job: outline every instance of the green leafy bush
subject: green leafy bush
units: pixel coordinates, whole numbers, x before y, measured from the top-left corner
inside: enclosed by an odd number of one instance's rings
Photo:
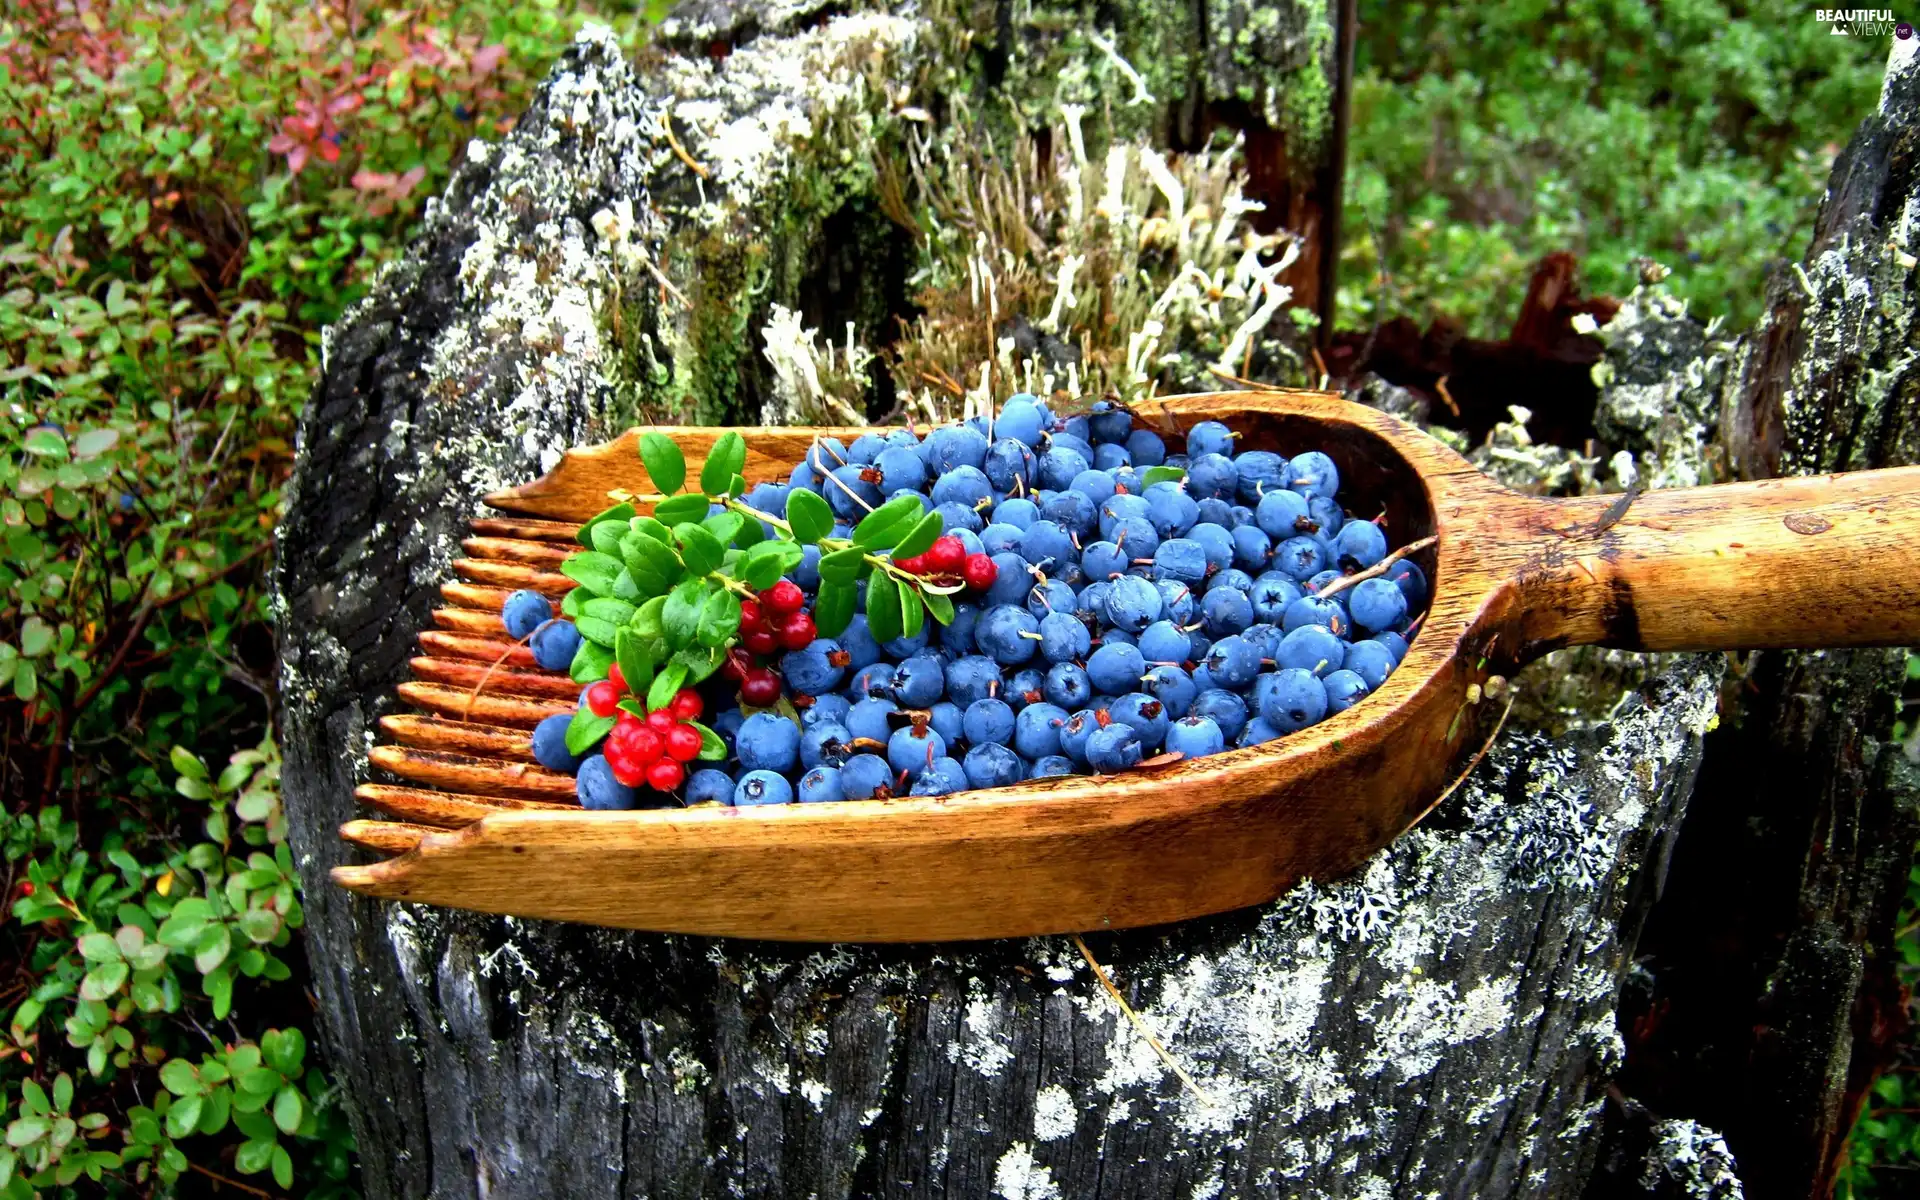
[[[1361,5],[1340,298],[1344,324],[1394,316],[1459,318],[1476,336],[1503,336],[1518,310],[1533,262],[1550,251],[1574,250],[1593,290],[1624,296],[1636,282],[1636,258],[1649,256],[1674,269],[1669,285],[1703,314],[1748,324],[1757,315],[1768,268],[1803,253],[1833,155],[1874,105],[1887,51],[1886,40],[1835,36],[1803,6],[1776,3],[1734,6],[1708,1],[1595,0],[1569,6],[1534,0],[1492,5],[1369,3]]]

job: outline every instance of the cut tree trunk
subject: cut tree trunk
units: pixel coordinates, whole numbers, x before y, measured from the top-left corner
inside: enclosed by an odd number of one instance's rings
[[[1210,42],[1211,68],[1152,51],[1259,11],[1217,1],[1197,10],[1125,9],[1104,25],[1069,10],[999,9],[994,54],[912,12],[723,7],[676,17],[638,79],[608,36],[589,30],[563,59],[514,133],[463,166],[407,255],[327,338],[323,374],[307,410],[275,575],[283,659],[285,795],[306,890],[307,936],[325,1051],[349,1104],[369,1196],[900,1196],[1577,1195],[1594,1176],[1705,1195],[1738,1194],[1724,1144],[1678,1111],[1631,1123],[1605,1118],[1624,1044],[1614,1016],[1715,716],[1720,659],[1673,658],[1604,722],[1558,738],[1514,727],[1450,801],[1351,879],[1305,885],[1270,907],[1162,930],[1090,938],[1089,947],[1196,1087],[1185,1087],[1113,1002],[1071,940],[897,948],[771,946],[632,934],[357,900],[327,883],[380,715],[388,713],[479,495],[538,475],[559,453],[663,408],[737,421],[765,381],[758,330],[769,298],[829,291],[840,319],[881,320],[899,281],[844,279],[823,244],[888,247],[866,160],[890,123],[974,87],[1042,97],[1063,77],[1125,115],[1136,74],[1157,99],[1132,116],[1175,142],[1190,82],[1264,61]],[[1311,29],[1326,11],[1283,9]]]

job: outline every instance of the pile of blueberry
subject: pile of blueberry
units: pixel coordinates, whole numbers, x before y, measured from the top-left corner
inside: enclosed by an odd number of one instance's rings
[[[1179,454],[1117,405],[1057,418],[1033,395],[1014,395],[993,419],[816,444],[784,485],[759,484],[743,500],[754,511],[776,517],[801,488],[826,499],[843,538],[869,509],[906,494],[943,519],[944,533],[923,552],[892,563],[952,596],[951,617],[882,642],[874,637],[862,602],[838,636],[819,637],[806,607],[821,585],[813,546],[786,579],[743,603],[741,629],[725,670],[673,701],[694,716],[711,706],[725,759],[686,777],[683,798],[673,795],[694,745],[664,728],[648,763],[613,741],[579,759],[566,751],[566,715],[551,717],[534,732],[534,756],[551,769],[577,772],[581,801],[591,809],[708,801],[744,805],[944,794],[1082,772],[1118,772],[1163,755],[1193,758],[1264,742],[1313,725],[1377,690],[1402,659],[1429,593],[1419,566],[1391,556],[1382,520],[1342,509],[1338,465],[1324,452],[1239,451],[1228,427],[1212,420],[1192,427]],[[503,615],[509,634],[528,636],[541,667],[564,669],[578,640],[542,597],[525,592],[510,597]],[[618,688],[583,692],[582,704],[612,710]],[[657,718],[627,713],[616,730]]]

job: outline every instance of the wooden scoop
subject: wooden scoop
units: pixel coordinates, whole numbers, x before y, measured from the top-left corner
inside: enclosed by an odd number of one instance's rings
[[[546,714],[570,708],[575,685],[511,657],[468,709],[471,688],[508,643],[497,615],[507,587],[534,586],[556,595],[571,583],[554,572],[578,524],[606,506],[608,489],[640,485],[635,433],[571,454],[546,478],[488,499],[513,518],[478,521],[448,598],[401,699],[433,715],[386,717],[373,764],[426,788],[367,784],[357,794],[401,822],[350,821],[346,838],[397,858],[333,870],[336,883],[371,896],[639,929],[803,941],[902,941],[977,939],[1155,925],[1270,901],[1304,877],[1331,879],[1351,870],[1419,818],[1483,742],[1497,706],[1469,689],[1559,646],[1586,644],[1659,651],[1920,644],[1920,467],[1559,501],[1521,496],[1494,483],[1437,441],[1396,419],[1328,394],[1221,393],[1161,400],[1135,409],[1139,422],[1174,436],[1207,418],[1227,423],[1245,448],[1330,452],[1360,518],[1383,506],[1391,547],[1437,535],[1437,546],[1413,556],[1435,583],[1435,598],[1404,662],[1380,690],[1343,714],[1265,745],[1113,776],[1072,777],[941,798],[587,813],[571,802],[569,780],[531,764],[524,732]],[[817,435],[849,440],[862,430],[746,429],[749,481],[782,480]],[[704,456],[719,430],[667,429],[694,460]]]

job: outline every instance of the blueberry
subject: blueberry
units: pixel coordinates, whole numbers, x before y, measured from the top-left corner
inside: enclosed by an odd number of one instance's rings
[[[892,795],[896,777],[886,760],[876,754],[864,753],[849,758],[840,768],[840,784],[846,799],[868,799],[882,793]]]
[[[1281,732],[1264,719],[1256,716],[1244,727],[1236,742],[1236,746],[1243,748],[1271,741],[1281,736]]]
[[[1131,414],[1123,409],[1113,408],[1103,410],[1097,409],[1089,415],[1089,439],[1096,444],[1120,444],[1125,442],[1131,431],[1132,425]]]
[[[1206,593],[1202,605],[1202,612],[1208,633],[1217,638],[1243,631],[1253,623],[1254,611],[1246,593],[1234,588],[1213,587]]]
[[[1370,639],[1355,642],[1346,647],[1341,665],[1345,670],[1357,674],[1370,689],[1379,689],[1397,664],[1391,646],[1383,641]]]
[[[1267,570],[1273,558],[1273,546],[1270,537],[1255,524],[1241,524],[1230,531],[1233,550],[1233,565],[1249,573],[1256,575]]]
[[[984,477],[994,489],[1003,495],[1027,490],[1033,485],[1038,459],[1029,446],[1018,440],[1002,438],[992,444],[984,459],[983,469]]]
[[[1234,543],[1230,531],[1222,525],[1203,521],[1194,526],[1187,535],[1188,539],[1198,543],[1202,546],[1207,562],[1207,569],[1209,574],[1227,569],[1232,565],[1235,553]]]
[[[823,493],[835,515],[850,521],[857,521],[873,508],[879,506],[884,501],[879,487],[863,478],[863,466],[847,465],[834,468],[823,488]]]
[[[1283,456],[1269,451],[1253,450],[1238,454],[1234,459],[1238,480],[1236,496],[1243,505],[1257,505],[1265,494],[1287,488],[1287,473],[1288,462]]]
[[[1138,764],[1143,756],[1141,736],[1133,727],[1118,721],[1093,733],[1086,743],[1086,754],[1089,766],[1101,773],[1113,773],[1126,770]]]
[[[1051,570],[1055,563],[1078,557],[1075,543],[1067,530],[1050,520],[1043,519],[1030,525],[1020,536],[1017,548],[1020,559],[1025,560],[1015,569],[1020,577],[1026,577],[1025,563]]]
[[[686,787],[686,800],[689,805],[707,803],[732,804],[735,792],[735,781],[724,771],[711,768],[697,770],[689,777]]]
[[[1148,507],[1148,516],[1163,539],[1184,535],[1198,519],[1198,506],[1195,500],[1186,493],[1181,483],[1166,481],[1151,485],[1146,490],[1143,497]]]
[[[733,801],[736,806],[755,806],[792,803],[794,796],[792,785],[784,775],[769,769],[757,769],[749,771],[741,777],[734,790]]]
[[[1008,679],[1002,697],[1017,714],[1029,704],[1044,700],[1045,671],[1037,666],[1029,666],[1014,672]]]
[[[1179,666],[1155,666],[1148,671],[1143,680],[1142,688],[1163,704],[1170,719],[1177,719],[1188,712],[1198,690],[1190,674]]]
[[[1051,612],[1041,619],[1039,626],[1041,655],[1050,665],[1084,659],[1091,651],[1091,636],[1085,624],[1076,616],[1067,612]]]
[[[1401,559],[1390,568],[1384,577],[1394,582],[1402,592],[1410,612],[1416,610],[1426,602],[1429,594],[1429,586],[1424,571],[1414,563],[1406,559]]]
[[[1309,624],[1302,626],[1286,634],[1272,657],[1279,667],[1304,669],[1322,677],[1342,667],[1345,661],[1346,646],[1339,638],[1322,626]]]
[[[800,729],[794,722],[770,712],[761,712],[746,718],[737,740],[737,748],[742,766],[751,772],[761,770],[784,772],[794,770],[800,741]]]
[[[1048,579],[1030,588],[1025,600],[1025,609],[1039,621],[1043,621],[1048,615],[1071,614],[1077,609],[1077,596],[1070,585],[1058,579]]]
[[[1325,717],[1329,708],[1329,693],[1320,678],[1310,671],[1297,668],[1284,668],[1273,676],[1275,683],[1261,699],[1259,706],[1260,716],[1271,726],[1282,733],[1294,732],[1316,723]]]
[[[927,439],[929,466],[938,474],[944,474],[962,466],[981,468],[988,449],[988,441],[984,433],[974,428],[963,425],[942,427],[933,431]]]
[[[1225,738],[1223,732],[1215,721],[1205,716],[1188,716],[1173,723],[1166,734],[1166,749],[1170,752],[1177,752],[1190,759],[1203,757],[1220,752],[1225,749]]]
[[[971,784],[961,763],[950,757],[942,757],[937,759],[915,779],[910,794],[918,796],[934,796],[943,795],[969,790]]]
[[[1235,495],[1238,487],[1238,473],[1233,461],[1224,455],[1210,453],[1195,457],[1190,463],[1185,481],[1188,491],[1198,500],[1213,498],[1230,501]]]
[[[1298,535],[1285,540],[1274,550],[1274,567],[1297,580],[1308,579],[1328,566],[1327,555],[1320,542],[1308,535]]]
[[[1057,491],[1068,491],[1075,477],[1091,468],[1090,457],[1071,447],[1063,444],[1063,439],[1056,437],[1046,452],[1040,455],[1036,464],[1035,477],[1041,486]]]
[[[1084,706],[1092,695],[1091,683],[1084,667],[1071,663],[1061,663],[1053,666],[1046,674],[1043,692],[1046,701],[1070,712]]]
[[[1258,622],[1241,632],[1243,636],[1260,650],[1263,659],[1272,659],[1284,635],[1284,630],[1272,623]]]
[[[1125,445],[1133,465],[1137,467],[1148,467],[1160,465],[1164,462],[1166,454],[1165,444],[1159,435],[1149,430],[1139,429],[1129,433]]]
[[[1027,393],[1016,393],[1007,400],[995,421],[994,432],[997,437],[1015,439],[1028,445],[1036,444],[1043,427],[1043,420],[1037,397]]]
[[[1018,755],[1006,746],[995,744],[981,744],[969,749],[963,761],[964,769],[972,788],[989,788],[1005,786],[1021,781],[1025,776],[1024,764]]]
[[[565,735],[572,718],[569,713],[559,713],[544,718],[534,729],[531,740],[533,756],[541,766],[556,772],[573,773],[580,764],[581,759],[567,750]]]
[[[1145,663],[1138,649],[1130,645],[1109,642],[1096,649],[1087,661],[1087,672],[1092,687],[1100,691],[1118,695],[1135,689],[1145,672]]]
[[[821,765],[808,770],[800,779],[797,790],[797,801],[804,803],[829,802],[846,799],[838,766]]]
[[[938,627],[937,622],[929,621],[922,625],[921,629],[912,635],[904,635],[882,644],[882,648],[885,654],[895,659],[907,659],[918,655],[925,651],[934,635],[933,631]]]
[[[1044,779],[1076,774],[1073,760],[1061,755],[1051,755],[1035,760],[1029,774],[1029,779]]]
[[[896,670],[893,685],[893,698],[906,709],[924,709],[940,699],[945,692],[945,666],[937,656],[926,654],[917,654],[900,663]]]
[[[1068,490],[1087,496],[1098,506],[1115,495],[1116,488],[1114,479],[1108,471],[1090,467],[1076,476],[1072,481]]]
[[[1138,516],[1125,516],[1110,522],[1105,531],[1106,536],[1123,552],[1131,565],[1134,560],[1151,559],[1159,547],[1161,539],[1158,532],[1147,518]]]
[[[1190,458],[1210,454],[1232,455],[1234,436],[1227,426],[1218,421],[1204,421],[1195,425],[1188,433],[1186,439],[1186,450]]]
[[[971,655],[954,660],[946,667],[946,692],[948,699],[964,709],[977,700],[997,694],[1004,682],[999,665],[993,659],[980,655]]]
[[[1407,599],[1396,582],[1382,577],[1365,580],[1354,586],[1349,602],[1355,622],[1370,630],[1383,630],[1391,628],[1407,617]]]
[[[1201,543],[1190,539],[1177,537],[1161,542],[1154,556],[1153,566],[1156,578],[1174,580],[1192,586],[1202,583],[1206,579],[1208,564],[1206,549]]]
[[[1253,643],[1239,635],[1230,635],[1220,639],[1213,644],[1205,661],[1205,665],[1210,677],[1221,685],[1237,690],[1246,687],[1258,673],[1262,664],[1260,651]]]
[[[637,797],[635,789],[619,782],[613,775],[612,768],[601,753],[584,758],[578,769],[576,781],[577,794],[582,806],[590,810],[623,810],[635,808]]]
[[[1160,593],[1151,582],[1138,576],[1127,575],[1114,580],[1108,594],[1105,608],[1107,619],[1117,628],[1132,633],[1138,633],[1160,618],[1163,606]]]
[[[1218,688],[1212,688],[1200,691],[1188,711],[1188,715],[1208,718],[1218,726],[1224,738],[1231,740],[1237,737],[1245,726],[1248,718],[1248,709],[1244,700],[1233,692]]]
[[[731,745],[737,738],[738,731],[744,723],[746,715],[741,709],[734,707],[720,712],[713,720],[710,727],[720,736]]]
[[[1334,581],[1343,577],[1339,569],[1328,569],[1320,572],[1305,580],[1302,587],[1305,594],[1315,594],[1323,590]],[[1345,593],[1336,593],[1334,599],[1345,608]]]
[[[1161,593],[1164,617],[1178,625],[1185,627],[1193,622],[1198,606],[1192,588],[1186,583],[1178,580],[1156,579],[1155,584],[1157,590]]]
[[[962,466],[942,474],[935,482],[931,491],[931,500],[936,507],[943,504],[956,503],[978,510],[982,503],[990,500],[994,489],[987,476],[979,468]]]
[[[1285,632],[1290,633],[1306,625],[1317,625],[1336,635],[1350,632],[1347,616],[1341,605],[1333,599],[1314,596],[1304,596],[1288,606],[1283,616],[1282,627]]]
[[[1233,506],[1226,500],[1216,497],[1207,497],[1198,501],[1197,507],[1198,511],[1197,523],[1217,524],[1224,528],[1230,528],[1234,522],[1233,515]]]
[[[1015,666],[1026,662],[1034,656],[1038,645],[1037,638],[1026,636],[1038,633],[1038,622],[1024,608],[1002,603],[988,609],[976,628],[976,640],[981,650],[1002,666]]]
[[[894,664],[881,660],[873,663],[855,672],[848,681],[845,691],[855,704],[870,697],[888,697],[892,695],[893,680],[896,668]]]
[[[1244,526],[1253,525],[1257,526],[1253,509],[1245,505],[1237,504],[1230,508],[1230,521],[1225,525],[1231,531]]]
[[[887,447],[887,443],[881,435],[868,433],[858,437],[848,448],[847,455],[849,462],[860,464],[869,464],[875,461],[876,456]]]
[[[1189,635],[1170,620],[1161,620],[1153,623],[1141,633],[1137,645],[1145,661],[1149,663],[1182,663],[1187,662],[1191,647]]]
[[[940,645],[950,656],[960,656],[973,653],[975,649],[975,632],[981,610],[976,605],[969,603],[956,603],[954,607],[952,621],[940,629]]]
[[[994,522],[1007,524],[1023,530],[1039,519],[1039,510],[1032,500],[1021,497],[1015,497],[1001,501],[995,506],[992,516]]]
[[[1008,552],[1016,552],[1023,531],[1020,527],[997,521],[986,526],[980,533],[980,539],[985,552],[990,555]]]
[[[1116,645],[1137,646],[1138,635],[1109,625],[1103,631],[1097,643],[1104,645],[1109,644]]]
[[[1392,654],[1395,666],[1403,661],[1409,648],[1409,642],[1407,637],[1401,633],[1392,631],[1386,631],[1375,635],[1373,640],[1386,646]]]
[[[1114,474],[1117,483],[1117,473],[1132,466],[1131,454],[1123,444],[1106,443],[1096,445],[1093,466],[1095,470]]]
[[[1145,497],[1129,493],[1111,495],[1098,506],[1098,519],[1101,536],[1109,540],[1119,541],[1114,533],[1117,523],[1128,518],[1142,519],[1152,526],[1152,505]]]
[[[1082,587],[1077,595],[1076,612],[1092,618],[1096,623],[1104,623],[1104,615],[1106,600],[1111,591],[1111,580],[1096,580]]]
[[[1330,457],[1320,451],[1309,451],[1293,458],[1290,463],[1288,487],[1305,495],[1334,496],[1338,493],[1340,479],[1338,470]]]
[[[1127,571],[1131,564],[1131,555],[1113,542],[1102,540],[1087,544],[1082,551],[1081,564],[1086,575],[1093,580],[1108,580]]]
[[[847,754],[852,735],[845,725],[835,722],[821,722],[805,729],[800,738],[798,756],[801,767],[808,768],[838,763]]]
[[[1094,532],[1098,519],[1098,509],[1091,498],[1079,492],[1063,491],[1046,497],[1039,506],[1042,518],[1053,522],[1084,541]]]
[[[1069,713],[1062,707],[1044,701],[1029,705],[1020,712],[1015,722],[1012,737],[1014,747],[1020,755],[1030,760],[1058,754],[1060,747],[1060,731],[1068,719]]]
[[[1102,728],[1097,711],[1092,708],[1083,708],[1071,714],[1060,730],[1061,752],[1082,767],[1087,765],[1087,743],[1093,734]]]
[[[1329,713],[1343,712],[1364,698],[1371,690],[1365,680],[1358,673],[1344,669],[1331,672],[1322,682],[1327,698],[1327,708]]]
[[[846,670],[857,672],[880,661],[882,657],[882,648],[872,636],[867,618],[864,614],[855,614],[842,632],[833,639],[848,656]]]
[[[803,591],[811,595],[817,592],[820,582],[817,566],[822,553],[818,544],[808,544],[802,547],[802,558],[792,572],[792,579]]]
[[[791,689],[803,695],[816,696],[832,691],[846,677],[847,657],[838,641],[828,638],[818,638],[802,650],[789,652],[781,658],[781,671]]]
[[[1112,720],[1130,725],[1139,735],[1143,754],[1156,752],[1163,743],[1171,718],[1164,703],[1151,694],[1137,691],[1120,696],[1108,708]]]
[[[564,620],[554,620],[536,629],[529,644],[536,664],[544,670],[559,671],[569,669],[582,640],[573,622]]]
[[[1237,567],[1229,567],[1211,576],[1207,582],[1208,592],[1222,588],[1234,590],[1250,595],[1253,585],[1253,579],[1247,572]]]
[[[853,738],[883,743],[888,740],[890,728],[889,716],[898,711],[898,707],[892,700],[876,697],[859,701],[853,704],[844,722],[846,728]]]
[[[1012,708],[1003,700],[995,697],[975,701],[964,710],[962,727],[965,740],[971,745],[991,743],[1006,744],[1012,738],[1015,726],[1015,715]]]
[[[880,489],[889,494],[902,490],[918,491],[925,488],[927,481],[927,466],[915,450],[895,446],[881,451],[874,464],[881,473]]]
[[[989,557],[998,572],[994,582],[986,591],[982,604],[990,610],[993,606],[1022,604],[1034,580],[1027,559],[1020,553],[1003,552]],[[976,626],[975,637],[978,641],[981,630]],[[1031,528],[1022,538],[1032,534]],[[1036,526],[1049,524],[1043,521]]]
[[[1373,566],[1385,557],[1388,549],[1385,536],[1380,527],[1369,521],[1356,521],[1345,523],[1334,538],[1337,563],[1346,569],[1358,570]]]
[[[893,732],[887,744],[887,763],[897,773],[915,774],[930,767],[934,760],[945,756],[947,751],[945,740],[928,726],[909,725]]]
[[[554,615],[551,603],[542,594],[530,589],[521,589],[513,592],[506,598],[502,610],[502,621],[508,634],[516,640],[526,638]]]
[[[973,535],[975,544],[970,548],[969,553],[979,550],[977,534],[984,526],[984,522],[978,512],[969,506],[957,503],[948,503],[937,506],[934,511],[941,516],[946,533]]]
[[[1341,531],[1345,523],[1346,516],[1339,504],[1330,496],[1315,495],[1308,498],[1308,511],[1310,519],[1319,527],[1317,532],[1324,537],[1331,538]]]

